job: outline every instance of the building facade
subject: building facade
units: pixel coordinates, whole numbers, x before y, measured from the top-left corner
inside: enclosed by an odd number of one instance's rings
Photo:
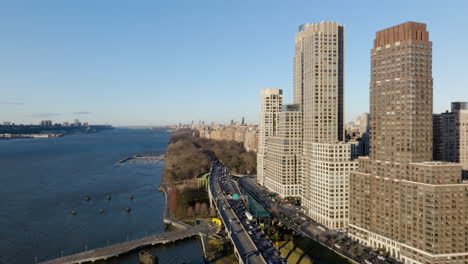
[[[279,120],[276,135],[268,137],[266,144],[266,148],[264,160],[264,186],[276,193],[282,198],[293,196],[297,197],[301,195],[302,184],[301,177],[302,136],[302,113],[299,105],[284,105],[279,115]]]
[[[275,88],[270,88],[268,89],[263,89],[261,92],[261,109],[259,119],[258,149],[257,158],[257,180],[259,184],[264,185],[264,169],[265,167],[264,162],[267,140],[268,136],[275,136],[276,134],[279,117],[279,113],[281,109],[283,102],[282,90]]]
[[[350,174],[350,206],[349,235],[363,244],[386,251],[392,256],[406,263],[416,264],[437,263],[466,263],[468,259],[468,184],[461,184],[461,166],[457,164],[432,161],[432,84],[432,44],[425,24],[409,22],[377,32],[371,52],[370,114],[370,157],[360,157],[358,170]]]
[[[235,123],[231,125],[224,125],[212,123],[213,124],[208,125],[203,122],[196,126],[192,126],[192,129],[197,130],[200,137],[213,140],[226,141],[234,141],[242,144],[246,151],[251,151],[258,152],[258,126],[249,124]]]
[[[433,139],[433,150],[434,160],[461,163],[463,170],[464,179],[468,178],[468,102],[452,102],[451,112],[447,112],[433,115],[433,130],[434,134]]]
[[[357,168],[357,144],[341,142],[337,143],[326,143],[312,142],[310,148],[307,159],[302,159],[311,163],[306,166],[302,166],[308,170],[303,175],[303,183],[302,204],[310,217],[319,223],[329,228],[333,229],[346,228],[348,224],[349,214],[349,174]]]
[[[356,160],[354,162],[355,144],[344,143],[345,138],[344,123],[344,26],[334,22],[322,22],[317,24],[307,24],[301,25],[295,39],[294,74],[294,102],[302,105],[303,111],[303,142],[302,165],[302,179],[303,183],[302,202],[307,214],[318,222],[330,228],[341,228],[346,227],[348,221],[349,199],[348,201],[349,173],[356,168]]]
[[[355,121],[348,123],[345,128],[346,130],[346,141],[354,141],[358,142],[358,152],[359,156],[369,156],[369,122],[370,118],[368,113],[363,113],[357,117]]]

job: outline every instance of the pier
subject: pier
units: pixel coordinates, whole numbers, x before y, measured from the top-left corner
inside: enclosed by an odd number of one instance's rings
[[[145,163],[158,163],[164,160],[165,158],[165,154],[157,153],[151,153],[147,154],[143,154],[131,156],[118,161],[117,164],[126,164]]]

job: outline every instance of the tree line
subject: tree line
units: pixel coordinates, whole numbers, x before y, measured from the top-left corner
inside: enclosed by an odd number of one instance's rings
[[[247,152],[241,143],[230,141],[221,141],[199,138],[193,130],[187,129],[183,129],[173,132],[169,141],[164,170],[164,183],[168,184],[172,184],[186,180],[193,179],[201,174],[209,171],[210,165],[206,155],[203,150],[210,152],[221,161],[231,170],[235,173],[246,174],[256,174],[256,153],[252,151]]]

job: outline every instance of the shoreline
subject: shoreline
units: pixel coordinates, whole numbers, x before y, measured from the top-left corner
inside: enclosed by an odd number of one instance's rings
[[[62,137],[70,135],[79,134],[88,134],[101,132],[105,130],[115,129],[111,126],[102,126],[96,125],[98,126],[79,127],[71,128],[54,128],[42,129],[35,127],[30,128],[16,127],[12,127],[4,128],[4,126],[0,126],[0,140],[26,139],[34,139],[55,138]]]

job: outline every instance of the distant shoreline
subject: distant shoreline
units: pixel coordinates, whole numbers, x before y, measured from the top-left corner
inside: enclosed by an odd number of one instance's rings
[[[110,129],[115,129],[111,126],[97,126],[75,127],[54,127],[44,128],[36,126],[0,126],[0,140],[28,139],[34,139],[53,138],[62,137],[67,135],[78,134],[82,134],[95,133]]]

